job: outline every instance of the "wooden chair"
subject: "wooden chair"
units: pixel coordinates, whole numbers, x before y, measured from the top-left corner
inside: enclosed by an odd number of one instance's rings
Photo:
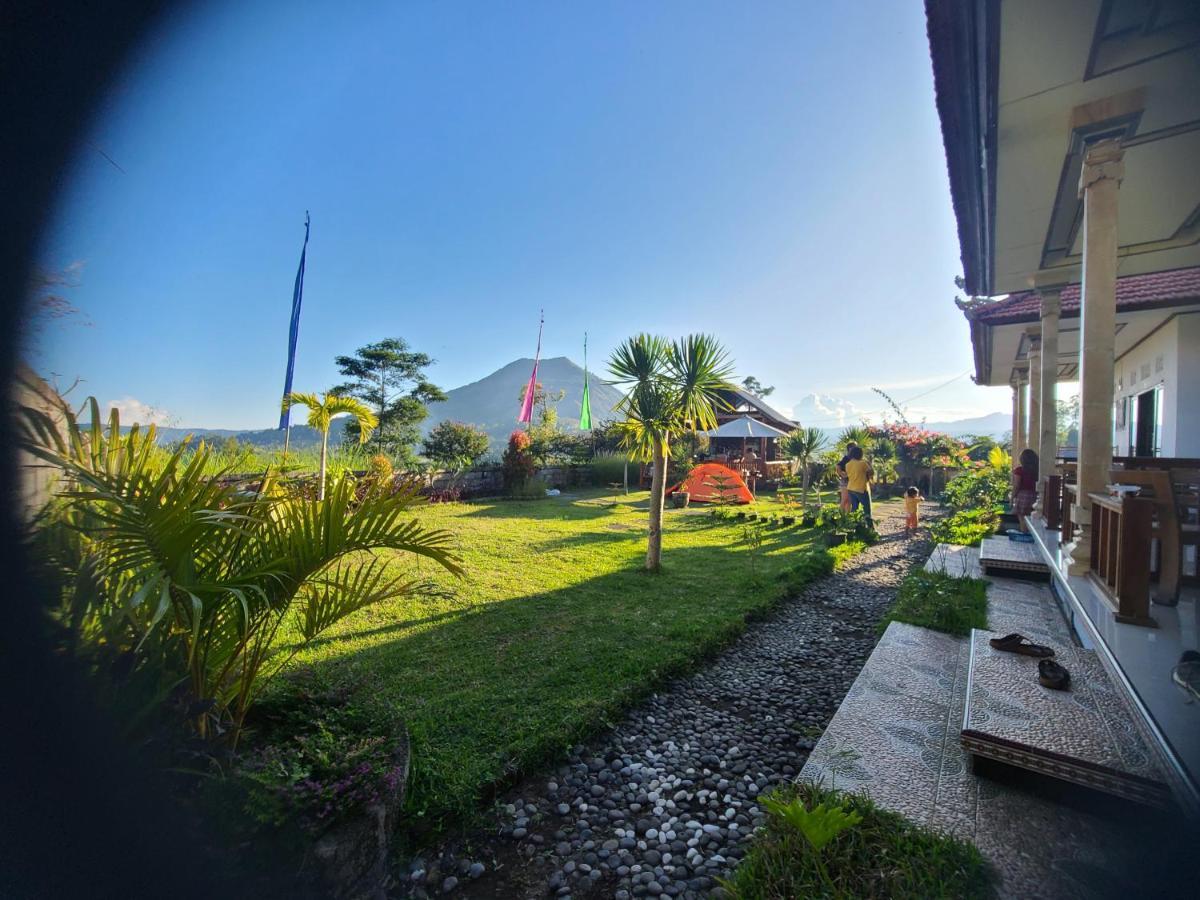
[[[1159,543],[1159,576],[1157,598],[1160,603],[1172,604],[1178,601],[1182,571],[1181,532],[1172,477],[1168,469],[1152,470],[1110,470],[1110,483],[1137,486],[1143,488],[1139,495],[1153,501],[1155,509],[1155,525],[1153,531]]]

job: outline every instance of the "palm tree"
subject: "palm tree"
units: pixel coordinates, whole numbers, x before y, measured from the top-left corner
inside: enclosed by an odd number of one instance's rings
[[[639,459],[653,463],[646,570],[659,571],[661,562],[662,526],[667,461],[671,440],[680,434],[716,428],[716,409],[729,406],[719,392],[734,389],[729,380],[734,370],[726,352],[713,336],[694,334],[673,343],[661,337],[642,334],[627,340],[614,351],[609,366],[617,384],[628,386],[629,392],[616,407],[626,418],[619,424],[623,446]]]
[[[865,455],[870,455],[873,442],[872,433],[865,425],[846,427],[839,436],[837,443],[839,448],[844,451],[849,443],[854,443],[863,449]]]
[[[787,436],[782,443],[782,449],[787,456],[798,463],[802,480],[802,506],[807,509],[807,495],[810,484],[812,466],[816,459],[828,446],[828,438],[821,429],[814,427],[805,428],[801,427]]]
[[[89,658],[121,661],[126,675],[162,702],[180,686],[188,688],[188,716],[199,737],[225,739],[234,749],[249,709],[266,682],[295,655],[338,621],[364,607],[421,591],[422,584],[408,572],[390,569],[387,558],[363,553],[384,548],[428,559],[451,573],[462,574],[451,533],[425,527],[411,516],[419,497],[410,492],[357,497],[353,479],[340,479],[320,501],[299,500],[278,487],[270,470],[252,494],[221,478],[230,470],[215,471],[211,447],[184,443],[170,453],[157,446],[154,428],[122,430],[116,409],[103,429],[98,403],[89,397],[91,426],[80,426],[71,410],[63,404],[60,425],[43,411],[24,408],[22,447],[59,471],[58,497],[40,514],[35,551],[48,576],[61,580],[62,605],[58,613],[70,634],[68,648]]]
[[[321,432],[322,438],[319,469],[318,500],[324,500],[326,491],[327,451],[329,431],[334,417],[343,414],[351,414],[359,424],[359,443],[365,443],[371,432],[378,424],[378,418],[362,401],[351,397],[328,393],[322,396],[312,393],[292,392],[284,401],[286,407],[301,405],[309,409],[307,425]]]

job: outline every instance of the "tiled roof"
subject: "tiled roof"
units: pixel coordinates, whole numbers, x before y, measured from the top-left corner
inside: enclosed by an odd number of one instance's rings
[[[1118,277],[1116,303],[1118,311],[1134,310],[1190,301],[1200,302],[1200,267]],[[967,312],[968,318],[986,325],[999,325],[1039,320],[1040,316],[1040,298],[1036,292],[1030,291],[1010,295],[1005,299],[972,307]],[[1064,288],[1061,295],[1061,310],[1063,315],[1076,317],[1079,313],[1080,297],[1080,284],[1073,284]]]

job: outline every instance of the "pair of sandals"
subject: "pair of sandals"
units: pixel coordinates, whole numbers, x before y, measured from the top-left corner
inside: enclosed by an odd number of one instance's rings
[[[1002,637],[990,639],[989,643],[994,649],[1005,652],[1011,652],[1038,658],[1039,682],[1045,687],[1055,690],[1068,690],[1070,681],[1070,674],[1067,669],[1050,658],[1054,656],[1054,650],[1049,647],[1031,642],[1020,633],[1012,633]]]

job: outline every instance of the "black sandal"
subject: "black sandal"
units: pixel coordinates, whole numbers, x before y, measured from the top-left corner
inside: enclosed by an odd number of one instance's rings
[[[1012,633],[1003,637],[990,639],[989,643],[994,649],[1005,652],[1011,652],[1041,658],[1054,656],[1054,650],[1046,646],[1032,643],[1020,633]]]
[[[1070,682],[1070,676],[1069,671],[1057,663],[1049,659],[1042,659],[1038,665],[1040,683],[1045,687],[1056,690],[1067,690]]]

